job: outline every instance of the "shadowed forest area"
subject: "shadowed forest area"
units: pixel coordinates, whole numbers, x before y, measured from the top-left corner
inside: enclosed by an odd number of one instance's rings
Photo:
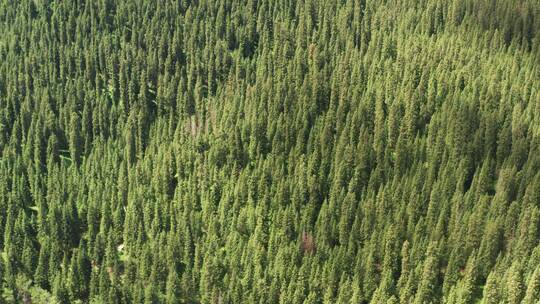
[[[0,303],[351,303],[427,304],[432,303],[534,304],[540,302],[540,3],[536,0],[161,0],[17,0],[0,0]]]

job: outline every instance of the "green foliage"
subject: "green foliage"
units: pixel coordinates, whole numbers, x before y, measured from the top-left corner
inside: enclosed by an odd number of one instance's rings
[[[0,303],[314,303],[535,303],[540,301],[540,102],[540,7],[537,0],[342,0],[305,0],[62,1],[0,1],[0,271]]]

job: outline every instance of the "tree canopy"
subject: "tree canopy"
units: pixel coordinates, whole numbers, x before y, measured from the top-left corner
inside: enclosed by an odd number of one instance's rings
[[[0,0],[0,303],[496,303],[538,303],[540,296],[540,8],[537,0],[182,0],[178,1],[106,0]]]

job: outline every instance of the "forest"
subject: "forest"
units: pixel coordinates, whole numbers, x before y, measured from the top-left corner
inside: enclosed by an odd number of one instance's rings
[[[0,0],[0,303],[145,303],[416,304],[533,304],[540,303],[540,2],[536,0]]]

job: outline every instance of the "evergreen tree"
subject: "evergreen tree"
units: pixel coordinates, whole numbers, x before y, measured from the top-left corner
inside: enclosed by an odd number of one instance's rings
[[[430,303],[434,302],[437,296],[438,275],[439,271],[439,263],[435,245],[434,243],[431,243],[427,251],[426,256],[424,263],[420,282],[417,293],[415,297],[414,302],[416,304]]]
[[[70,153],[72,161],[76,164],[80,164],[83,152],[84,144],[83,140],[81,136],[81,125],[79,116],[74,112],[71,117],[70,125],[69,146]]]
[[[524,294],[524,290],[522,272],[521,267],[518,262],[514,262],[511,267],[507,270],[506,279],[506,287],[507,303],[520,303],[522,299]]]
[[[540,266],[538,266],[534,271],[530,277],[528,281],[527,287],[524,299],[523,298],[523,303],[527,304],[532,303],[538,302],[540,299]]]

